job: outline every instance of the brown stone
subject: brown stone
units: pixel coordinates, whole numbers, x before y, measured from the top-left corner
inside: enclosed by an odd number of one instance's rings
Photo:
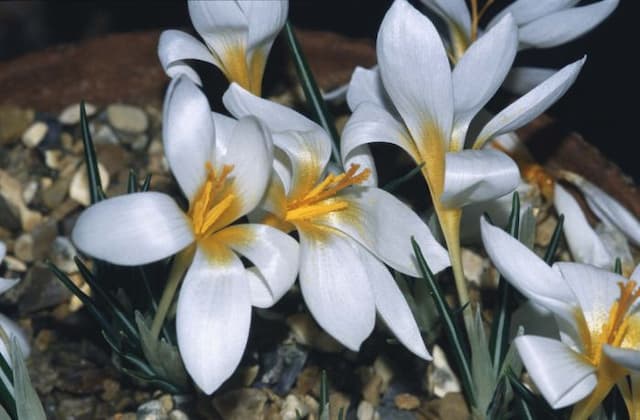
[[[411,394],[407,393],[403,393],[396,395],[394,399],[394,403],[396,407],[402,410],[415,410],[420,406],[420,402],[419,398]]]

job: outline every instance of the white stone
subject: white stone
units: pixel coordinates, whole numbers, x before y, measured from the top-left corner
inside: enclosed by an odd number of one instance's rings
[[[90,127],[94,144],[118,144],[119,142],[118,138],[113,129],[109,125],[105,124],[91,124]]]
[[[23,189],[22,193],[22,197],[25,204],[28,204],[34,199],[38,189],[38,181],[34,180],[30,180],[27,184]]]
[[[22,137],[22,141],[25,146],[29,148],[34,148],[38,146],[44,139],[47,133],[48,129],[47,124],[41,121],[37,121],[27,128],[27,130],[23,133]]]
[[[357,412],[357,420],[380,420],[380,415],[376,411],[374,407],[370,402],[364,400],[358,405]]]
[[[74,125],[80,123],[80,104],[76,103],[68,106],[59,114],[58,119],[62,124],[67,125]],[[85,110],[88,117],[92,116],[96,113],[97,109],[95,105],[85,102]]]
[[[450,392],[460,392],[461,388],[459,381],[450,367],[448,363],[444,352],[440,346],[435,345],[432,352],[433,360],[427,371],[427,378],[428,390],[434,395],[440,398],[444,397],[444,395]]]
[[[50,168],[56,170],[61,169],[64,158],[64,151],[57,149],[50,149],[45,151],[45,164]]]
[[[112,104],[107,109],[107,117],[110,124],[117,130],[132,133],[140,133],[147,130],[149,123],[147,114],[139,108],[134,106],[122,104]]]
[[[285,398],[280,411],[280,418],[284,420],[295,420],[299,418],[303,418],[309,414],[309,407],[297,396],[293,394],[289,394]]]
[[[69,189],[69,196],[77,202],[85,206],[89,206],[91,202],[86,166],[83,164],[78,168],[73,177]],[[108,172],[101,163],[98,163],[98,169],[103,191],[107,189],[109,185],[110,179]]]

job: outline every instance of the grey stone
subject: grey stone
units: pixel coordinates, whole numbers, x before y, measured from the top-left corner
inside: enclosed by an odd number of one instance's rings
[[[107,118],[110,124],[117,130],[130,133],[141,133],[147,130],[149,123],[148,117],[142,109],[134,106],[123,104],[112,104],[107,109]]]

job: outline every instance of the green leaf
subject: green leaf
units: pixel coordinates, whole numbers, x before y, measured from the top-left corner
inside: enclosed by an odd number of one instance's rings
[[[327,375],[325,370],[322,370],[321,374],[320,393],[320,410],[319,414],[320,420],[329,420],[329,395],[328,390]]]
[[[0,420],[12,420],[12,418],[1,404],[0,406]]]
[[[141,192],[146,192],[149,190],[151,179],[152,174],[148,174],[145,178],[142,185],[140,189]]]
[[[489,349],[492,355],[491,360],[495,379],[497,375],[500,369],[509,344],[509,331],[511,320],[511,298],[513,294],[512,287],[504,277],[500,275],[498,289],[498,303],[492,324],[491,333],[489,344]],[[520,231],[520,207],[519,194],[515,192],[512,199],[512,208],[507,228],[508,232],[517,239]]]
[[[157,387],[167,392],[174,394],[178,394],[182,393],[182,390],[167,382],[159,378],[126,368],[122,367],[121,370],[124,373],[148,385]]]
[[[7,412],[11,419],[16,419],[16,408],[12,383],[13,379],[9,380],[4,373],[0,372],[0,405]],[[13,374],[11,371],[11,378],[13,378]]]
[[[621,260],[619,257],[615,259],[614,270],[615,273],[621,275],[622,275],[622,265]]]
[[[10,348],[11,357],[14,374],[14,390],[17,418],[21,420],[23,419],[36,420],[46,420],[46,416],[42,405],[29,377],[27,369],[25,365],[23,356],[15,337],[11,339]]]
[[[406,278],[401,272],[395,272],[394,275],[395,280],[410,308],[420,330],[426,337],[427,343],[433,343],[439,336],[439,319],[437,311],[432,303],[432,300],[425,282],[420,281],[413,284],[413,294]]]
[[[528,207],[523,214],[520,223],[520,228],[519,239],[521,243],[522,243],[530,249],[533,249],[535,239],[536,225],[536,220],[531,207]]]
[[[142,315],[136,311],[135,317],[141,340],[142,347],[145,357],[154,371],[156,375],[171,383],[176,387],[186,389],[188,386],[188,379],[178,348],[168,343],[163,339],[159,340],[152,335],[148,324]]]
[[[137,176],[134,170],[130,169],[129,174],[127,186],[127,191],[129,194],[132,193],[137,192],[138,185],[137,180]]]
[[[463,389],[470,406],[476,406],[476,396],[474,391],[473,380],[470,367],[468,353],[464,345],[464,332],[460,331],[457,325],[452,318],[449,307],[442,292],[426,262],[419,246],[413,237],[412,244],[417,261],[423,278],[427,283],[439,314],[447,337],[453,350],[453,359],[458,369]]]
[[[13,374],[10,366],[2,355],[1,353],[0,356],[0,367],[2,371],[2,372],[8,380],[12,383],[13,381]],[[1,341],[5,336],[6,338],[6,333],[1,335],[3,336],[1,337],[0,338]]]
[[[84,101],[81,101],[80,106],[80,123],[82,134],[85,160],[86,164],[91,202],[93,204],[100,201],[106,197],[103,191],[99,174],[98,163],[90,131],[84,103]]]
[[[558,248],[561,236],[564,219],[564,215],[560,214],[558,220],[558,222],[554,231],[551,239],[546,251],[543,259],[547,264],[552,265],[554,257]]]
[[[558,417],[547,403],[539,396],[535,395],[524,386],[510,369],[506,375],[509,383],[518,397],[528,408],[530,413],[539,413],[539,416],[533,418],[557,419]]]
[[[474,315],[469,314],[464,318],[468,323],[467,328],[469,339],[469,343],[471,350],[471,369],[476,398],[476,403],[474,406],[484,417],[488,411],[490,405],[492,401],[497,386],[496,375],[492,366],[492,362],[487,343],[486,336],[479,307],[478,306]]]
[[[422,162],[414,168],[407,173],[385,184],[382,188],[388,192],[392,192],[402,185],[406,182],[412,179],[416,176],[420,174],[422,169],[425,164],[426,163]]]
[[[77,296],[100,325],[103,330],[110,336],[113,341],[117,341],[117,335],[113,328],[99,309],[93,299],[87,295],[72,282],[65,273],[60,270],[55,264],[48,262],[48,266],[60,281],[76,296]]]
[[[304,92],[306,100],[311,109],[314,118],[332,138],[332,149],[334,162],[343,167],[338,148],[340,143],[340,139],[334,124],[333,116],[328,111],[326,105],[297,39],[293,31],[291,24],[287,21],[284,27],[284,31],[289,49],[294,62],[299,80]]]

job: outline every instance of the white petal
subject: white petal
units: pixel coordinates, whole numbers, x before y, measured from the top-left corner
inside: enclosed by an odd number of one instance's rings
[[[247,17],[248,23],[248,41],[247,50],[252,50],[258,47],[266,47],[267,54],[274,40],[284,25],[286,20],[288,9],[288,0],[274,0],[270,1],[245,1],[241,3]]]
[[[416,277],[421,276],[415,259],[411,242],[411,237],[415,238],[432,272],[437,273],[450,265],[448,255],[442,246],[436,241],[428,227],[409,207],[392,195],[381,189],[365,187],[352,187],[339,194],[337,198],[348,202],[348,207],[341,211],[330,213],[323,217],[314,219],[315,222],[334,227],[349,235],[387,264],[398,271]]]
[[[577,299],[562,277],[534,253],[524,245],[501,229],[491,225],[483,217],[480,222],[482,238],[485,249],[491,260],[501,274],[517,289],[532,301],[544,307],[568,322],[575,323],[574,316],[574,311],[577,307]]]
[[[457,63],[452,73],[452,78],[454,98],[454,124],[453,141],[457,143],[450,146],[450,150],[461,150],[464,146],[464,142],[469,124],[478,111],[483,108],[499,88],[508,73],[517,52],[517,29],[511,15],[506,15],[498,24],[472,44]]]
[[[301,131],[322,130],[319,125],[295,111],[285,106],[254,95],[237,84],[233,82],[223,96],[223,102],[228,111],[236,118],[252,115],[263,121],[272,132],[279,132],[291,130]]]
[[[378,67],[374,66],[373,68],[369,69],[357,66],[352,75],[347,92],[347,103],[352,113],[362,102],[371,102],[392,113],[396,113],[392,103],[384,88]]]
[[[217,223],[223,226],[250,212],[257,206],[264,195],[269,181],[273,159],[271,135],[265,126],[254,117],[245,117],[240,119],[234,128],[227,145],[217,142],[216,149],[216,161],[219,168],[225,165],[232,165],[233,169],[229,175],[232,185],[233,192],[236,196],[237,204],[234,212],[228,212],[223,214]]]
[[[290,236],[270,226],[258,224],[244,224],[231,226],[215,234],[216,240],[225,244],[252,262],[256,267],[258,272],[251,277],[250,287],[253,306],[265,308],[271,306],[285,294],[293,284],[298,273],[299,261],[299,254],[298,243]]]
[[[558,340],[560,339],[560,333],[553,314],[546,309],[527,300],[519,306],[512,314],[511,319],[510,336],[515,338],[518,334],[518,329],[522,327],[526,335],[530,335],[541,336]]]
[[[514,191],[520,182],[520,173],[518,167],[514,161],[504,153],[496,150],[485,150],[464,150],[453,153],[447,153],[445,159],[445,173],[444,188],[441,198],[442,205],[451,208],[460,208],[468,204],[496,199]]]
[[[633,280],[637,282],[640,282],[640,264],[638,264],[635,268],[630,277],[630,280]]]
[[[421,2],[436,13],[450,25],[455,25],[456,29],[464,33],[464,35],[470,40],[471,30],[471,17],[467,6],[464,0],[421,0]]]
[[[410,308],[395,280],[384,264],[362,246],[358,245],[361,257],[371,285],[375,299],[377,312],[389,328],[402,344],[419,357],[428,360],[432,359],[426,348],[418,327]]]
[[[289,164],[291,168],[291,182],[287,194],[290,199],[300,198],[298,196],[308,193],[319,181],[329,161],[331,154],[331,141],[323,130],[313,130],[309,131],[290,131],[281,133],[274,135],[274,144],[287,155]]]
[[[30,347],[28,339],[26,335],[20,326],[12,320],[0,313],[0,327],[10,339],[15,337],[18,345],[25,359],[30,355]],[[6,361],[11,365],[11,359],[4,340],[0,339],[0,352]]]
[[[0,295],[4,293],[16,285],[19,281],[19,279],[9,279],[1,277],[0,278]]]
[[[78,219],[72,233],[72,240],[79,249],[90,256],[119,265],[143,265],[173,255],[194,241],[192,229],[187,218],[170,196],[154,192],[142,192],[129,194],[108,199],[93,205],[85,210]]]
[[[587,396],[593,389],[597,382],[594,367],[584,362],[581,355],[573,351],[569,347],[557,340],[541,337],[527,335],[518,337],[514,340],[520,356],[528,371],[533,381],[550,405],[555,409],[561,408],[572,404]]]
[[[0,264],[5,257],[6,255],[6,245],[4,242],[0,241]]]
[[[611,359],[618,364],[635,371],[640,371],[640,351],[636,350],[617,347],[612,346],[608,344],[603,344],[603,352]]]
[[[185,74],[197,84],[201,84],[200,78],[197,75],[183,60],[194,59],[207,62],[218,65],[214,60],[210,51],[199,41],[192,36],[184,32],[176,30],[166,30],[161,33],[158,43],[158,55],[162,66],[169,77],[174,78],[181,74]],[[193,75],[196,75],[197,79],[193,80]]]
[[[492,20],[488,26],[490,27],[496,24],[501,17],[508,13],[512,14],[517,24],[522,25],[557,11],[565,9],[574,5],[581,0],[518,0],[505,8],[494,18]]]
[[[550,77],[557,72],[557,69],[532,67],[513,67],[510,71],[502,86],[505,89],[518,96],[523,95]]]
[[[211,160],[215,144],[215,131],[208,101],[205,96],[191,80],[183,77],[172,80],[165,99],[164,122],[163,128],[164,150],[171,169],[177,181],[187,198],[191,201],[206,179],[206,162]]]
[[[377,38],[377,54],[380,73],[387,92],[414,138],[423,140],[428,136],[437,136],[436,141],[448,142],[451,133],[453,114],[453,96],[450,65],[439,35],[432,23],[405,0],[396,0],[383,19]]]
[[[372,331],[375,323],[375,299],[365,270],[358,251],[350,238],[343,234],[330,228],[308,226],[298,230],[300,237],[300,285],[304,299],[313,317],[324,330],[352,351],[358,351],[361,344]]]
[[[213,51],[220,55],[229,47],[236,46],[240,46],[246,48],[247,44],[248,24],[247,18],[240,6],[236,1],[210,1],[190,0],[188,3],[189,14],[194,27]]]
[[[560,11],[540,18],[520,28],[519,33],[520,42],[526,47],[547,48],[552,47],[566,43],[579,37],[588,32],[600,23],[615,10],[618,4],[618,0],[603,0],[592,4],[580,7],[575,7]]]
[[[179,293],[176,320],[177,337],[181,356],[188,372],[198,386],[207,394],[211,394],[234,372],[242,357],[248,337],[251,315],[250,291],[244,268],[238,258],[230,250],[220,246],[218,250],[223,254],[212,260],[199,247]]]
[[[359,185],[374,187],[378,187],[378,182],[377,171],[374,159],[369,146],[366,144],[362,144],[351,151],[346,157],[346,159],[343,164],[343,167],[348,170],[352,165],[357,165],[362,169],[369,169],[370,173],[369,177]]]
[[[215,155],[224,154],[229,144],[234,129],[238,122],[236,119],[216,112],[211,113],[215,128],[216,150]]]
[[[419,153],[409,133],[403,123],[397,120],[383,108],[370,102],[362,102],[355,110],[347,122],[342,133],[340,150],[343,162],[347,162],[360,146],[367,143],[380,142],[390,143],[398,146],[404,150],[418,163],[420,159]]]
[[[628,210],[613,198],[596,186],[585,179],[575,174],[568,174],[565,178],[581,190],[589,206],[604,223],[614,226],[624,233],[635,245],[640,246],[640,221]]]
[[[525,95],[512,103],[490,120],[484,127],[478,136],[473,147],[477,149],[482,147],[485,142],[494,136],[516,130],[534,119],[557,101],[568,89],[572,85],[581,69],[587,57],[566,66]]]
[[[563,227],[563,231],[573,258],[578,262],[595,265],[599,267],[608,268],[612,267],[614,260],[607,250],[604,244],[589,223],[578,203],[569,192],[556,183],[554,191],[554,205],[558,213],[565,216]]]
[[[587,322],[594,330],[602,328],[603,314],[608,314],[612,305],[620,296],[619,282],[626,283],[627,279],[619,275],[607,270],[597,268],[586,264],[560,262],[554,264],[553,268],[561,274],[565,281],[572,290],[578,301]]]

